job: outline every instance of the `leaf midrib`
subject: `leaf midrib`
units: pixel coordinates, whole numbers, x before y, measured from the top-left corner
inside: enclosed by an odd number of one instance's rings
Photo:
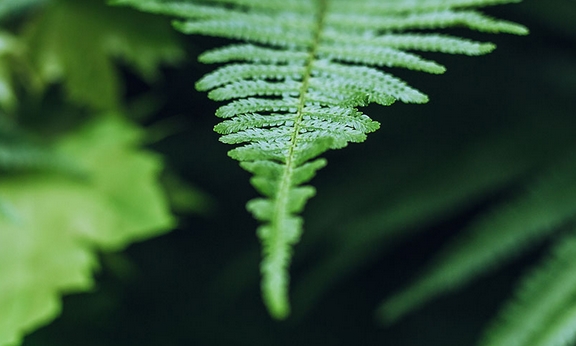
[[[285,165],[280,182],[273,215],[271,220],[272,234],[271,243],[273,247],[281,246],[285,246],[285,235],[281,232],[282,226],[281,224],[289,215],[290,192],[294,171],[297,165],[295,158],[298,141],[303,118],[305,105],[314,63],[316,59],[318,47],[320,42],[327,10],[328,0],[318,0],[317,20],[313,39],[309,49],[302,81],[294,125],[290,140],[290,144],[288,153],[286,157]]]
[[[287,206],[289,197],[289,193],[294,169],[295,169],[295,151],[298,141],[304,113],[304,109],[310,82],[312,75],[313,65],[316,57],[327,10],[327,4],[328,0],[318,0],[317,23],[314,34],[314,38],[310,46],[302,81],[294,125],[290,140],[291,144],[286,158],[285,167],[280,183],[278,197],[278,201],[273,220],[277,222],[287,215]]]

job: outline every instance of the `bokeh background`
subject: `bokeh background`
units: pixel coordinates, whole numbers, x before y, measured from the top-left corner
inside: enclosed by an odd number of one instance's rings
[[[219,120],[212,114],[219,105],[194,89],[194,82],[213,68],[196,62],[196,56],[203,51],[225,42],[214,38],[177,36],[186,56],[178,63],[164,66],[154,82],[141,77],[126,62],[117,61],[123,87],[117,94],[131,115],[150,129],[149,147],[163,155],[168,168],[197,190],[198,200],[189,209],[179,210],[179,226],[169,234],[132,245],[122,253],[103,253],[95,291],[65,296],[61,317],[26,337],[25,346],[229,345],[248,346],[271,345],[382,345],[425,346],[473,345],[506,299],[512,296],[518,277],[539,260],[546,250],[546,241],[537,244],[522,256],[425,305],[394,324],[384,326],[374,315],[379,304],[411,281],[442,246],[487,212],[526,189],[541,172],[576,148],[576,1],[570,0],[526,0],[519,4],[487,8],[486,13],[527,25],[530,36],[489,35],[454,29],[449,33],[496,43],[498,48],[488,56],[474,57],[422,54],[447,66],[448,72],[439,76],[399,70],[393,72],[431,97],[427,105],[370,106],[364,111],[382,125],[366,142],[325,154],[330,164],[312,180],[318,192],[305,209],[305,233],[295,252],[291,273],[292,317],[281,322],[270,319],[261,301],[259,287],[259,244],[255,235],[256,223],[243,206],[256,195],[249,183],[250,176],[225,154],[230,147],[219,142],[212,128]],[[66,114],[82,112],[69,104],[60,86],[56,85],[47,90],[40,106],[25,108],[30,123],[51,114],[66,119]],[[45,1],[7,17],[3,24],[16,31],[58,1]],[[92,5],[96,0],[74,0]]]

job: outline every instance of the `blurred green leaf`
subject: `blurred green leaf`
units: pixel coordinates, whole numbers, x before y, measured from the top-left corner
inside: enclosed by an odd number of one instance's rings
[[[114,64],[114,59],[119,58],[130,65],[138,73],[147,80],[152,80],[156,77],[159,64],[164,62],[173,63],[182,57],[183,53],[168,22],[161,18],[128,10],[108,7],[100,0],[57,0],[50,3],[42,14],[30,23],[27,34],[30,59],[37,70],[43,85],[62,81],[71,100],[83,105],[88,105],[98,109],[118,109],[123,92],[118,71]]]
[[[12,15],[30,7],[36,6],[44,3],[49,0],[2,0],[0,3],[0,20],[1,20]]]
[[[2,316],[0,323],[0,345],[17,344],[26,333],[55,318],[60,312],[60,294],[90,289],[93,285],[92,272],[97,267],[96,250],[116,251],[135,241],[158,235],[169,230],[174,223],[157,180],[162,163],[157,156],[136,147],[142,135],[138,129],[114,116],[108,116],[63,139],[58,145],[60,151],[70,156],[86,173],[86,179],[72,179],[68,177],[48,174],[36,174],[7,177],[0,181],[0,194],[13,211],[13,218],[0,217],[0,309]]]
[[[573,260],[576,256],[576,238],[573,234],[569,234],[556,240],[553,248],[547,259],[527,276],[520,285],[515,299],[508,302],[502,310],[501,317],[495,320],[491,327],[487,331],[480,345],[487,346],[539,346],[565,345],[574,341],[576,328],[574,317],[576,309],[576,264]],[[575,227],[570,227],[573,233]]]
[[[467,231],[453,241],[431,261],[426,271],[417,279],[388,300],[380,307],[379,315],[388,321],[393,321],[439,294],[462,285],[499,264],[514,258],[526,248],[547,237],[561,226],[576,216],[576,185],[572,184],[576,170],[576,160],[574,155],[569,155],[558,164],[553,165],[528,184],[525,191],[507,203],[495,206],[492,211],[484,215],[471,225]]]
[[[15,107],[16,101],[16,96],[14,92],[12,76],[12,71],[13,69],[11,64],[12,60],[18,53],[21,50],[20,43],[16,37],[4,31],[0,30],[0,108],[7,110],[11,110]]]

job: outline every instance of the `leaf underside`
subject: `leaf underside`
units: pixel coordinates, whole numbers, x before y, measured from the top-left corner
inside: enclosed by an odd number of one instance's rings
[[[520,25],[488,17],[472,9],[479,6],[515,2],[507,0],[425,0],[421,1],[275,0],[223,0],[176,2],[116,0],[116,4],[128,4],[141,10],[181,17],[174,27],[185,33],[222,37],[242,42],[207,51],[198,58],[203,62],[225,64],[196,83],[197,90],[209,91],[209,97],[218,101],[231,101],[218,109],[216,116],[226,119],[215,127],[223,143],[240,144],[228,154],[240,162],[242,167],[255,175],[250,182],[264,197],[250,201],[247,207],[262,224],[257,232],[263,247],[263,258],[261,266],[263,298],[272,316],[281,319],[289,314],[288,285],[288,269],[292,248],[301,237],[303,220],[298,215],[315,192],[313,187],[305,185],[326,162],[317,156],[328,150],[342,148],[350,142],[363,142],[367,134],[378,129],[379,124],[357,109],[372,102],[387,106],[397,100],[407,103],[426,103],[428,97],[382,69],[396,67],[436,74],[445,72],[442,65],[413,53],[418,51],[473,55],[487,54],[494,49],[494,45],[427,31],[433,29],[463,26],[475,30],[493,33],[527,34],[527,30]]]

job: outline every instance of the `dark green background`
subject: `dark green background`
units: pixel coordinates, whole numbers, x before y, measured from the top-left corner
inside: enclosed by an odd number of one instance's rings
[[[363,259],[328,285],[317,300],[307,300],[306,274],[313,266],[332,254],[330,233],[355,235],[354,225],[363,225],[395,203],[416,203],[422,185],[441,195],[442,170],[430,175],[437,163],[455,155],[468,156],[465,148],[476,143],[493,143],[491,138],[502,138],[502,147],[517,147],[507,159],[532,161],[535,170],[576,145],[576,1],[567,0],[527,0],[520,4],[488,8],[488,13],[527,25],[532,33],[526,37],[481,34],[457,30],[451,33],[497,43],[498,49],[488,56],[470,57],[424,54],[446,65],[449,71],[438,77],[410,71],[392,71],[431,96],[428,105],[395,104],[390,107],[371,106],[364,111],[383,125],[366,142],[326,154],[329,163],[312,182],[318,193],[305,210],[305,232],[301,244],[296,247],[292,271],[293,317],[281,323],[270,319],[261,301],[258,280],[259,244],[255,234],[256,223],[244,208],[245,202],[257,195],[249,184],[249,175],[225,155],[230,147],[220,143],[212,128],[218,120],[213,114],[218,105],[194,90],[194,81],[213,68],[194,61],[200,51],[223,44],[221,40],[198,37],[181,37],[188,52],[188,61],[174,68],[165,68],[160,82],[150,85],[125,70],[128,100],[148,93],[164,101],[149,123],[165,119],[177,119],[181,130],[150,147],[164,154],[169,166],[208,195],[213,204],[201,215],[182,215],[180,227],[168,235],[133,245],[122,254],[102,254],[103,265],[95,292],[66,296],[61,318],[27,337],[25,346],[216,345],[354,345],[453,346],[472,345],[503,302],[511,293],[515,280],[541,255],[541,248],[447,296],[438,299],[391,326],[380,326],[373,317],[378,304],[412,278],[440,245],[467,225],[474,217],[515,192],[530,172],[497,188],[491,189],[458,207],[405,225],[400,232],[406,235],[419,232],[418,236],[380,242],[357,256]],[[460,170],[458,159],[446,167]],[[492,145],[495,155],[501,151],[498,145]]]

